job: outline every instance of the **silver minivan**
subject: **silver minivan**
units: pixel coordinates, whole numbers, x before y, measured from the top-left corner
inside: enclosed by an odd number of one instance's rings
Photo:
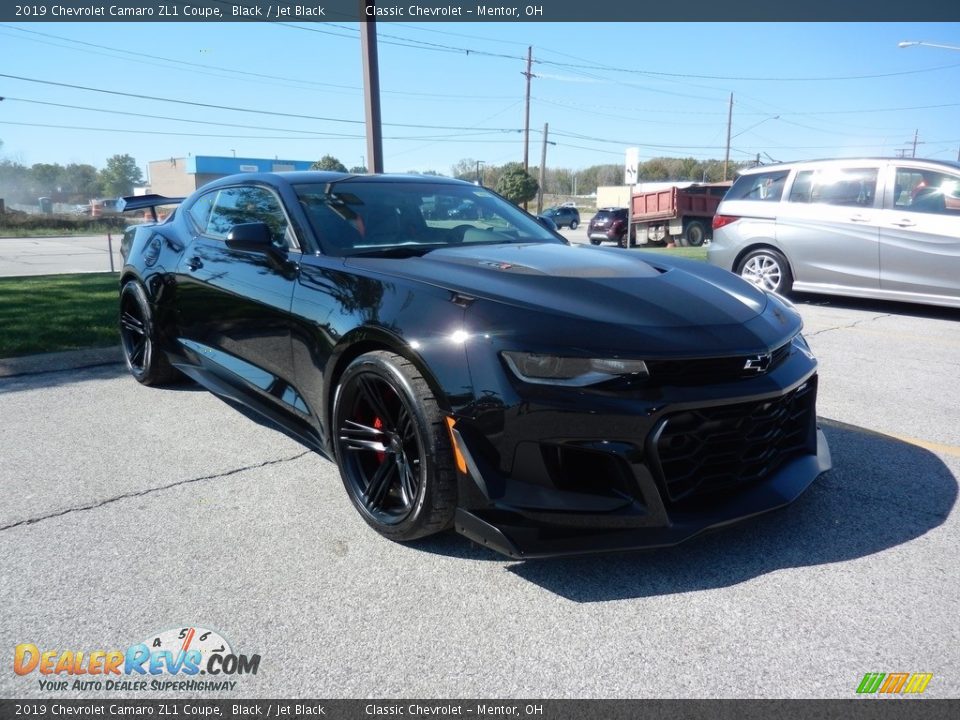
[[[801,162],[752,168],[740,175],[722,201],[713,220],[713,240],[708,249],[708,261],[733,271],[764,289],[783,294],[793,290],[960,307],[960,163],[913,159],[876,159],[866,158]]]

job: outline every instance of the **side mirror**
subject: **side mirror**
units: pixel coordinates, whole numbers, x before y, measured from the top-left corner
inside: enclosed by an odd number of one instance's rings
[[[272,232],[267,224],[260,222],[235,224],[227,234],[225,241],[227,248],[271,254],[278,249],[274,242]]]
[[[558,229],[556,223],[550,218],[546,216],[542,215],[537,215],[536,218],[544,227],[556,233]]]

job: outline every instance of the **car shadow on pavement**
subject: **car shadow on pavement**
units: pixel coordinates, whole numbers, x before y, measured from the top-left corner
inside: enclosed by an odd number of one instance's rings
[[[125,364],[114,362],[59,370],[31,372],[0,378],[0,393],[10,393],[20,391],[55,388],[73,383],[115,379],[127,376],[131,384],[136,384]],[[152,389],[165,392],[169,391],[206,392],[203,388],[188,378],[183,377],[178,380]]]
[[[957,480],[949,468],[931,451],[866,429],[827,420],[821,421],[832,450],[834,469],[817,480],[793,505],[729,528],[694,538],[676,547],[651,551],[521,562],[509,565],[507,570],[526,580],[576,602],[594,602],[665,595],[731,586],[780,569],[834,563],[871,555],[915,539],[944,523],[955,504],[958,492]],[[445,551],[458,557],[495,559],[492,554],[476,546],[468,553],[449,544]],[[441,554],[445,549],[421,547]]]
[[[788,299],[802,310],[805,305],[857,310],[885,315],[893,315],[937,320],[960,321],[960,309],[956,308],[922,304],[839,296],[832,296],[809,293],[792,293]]]

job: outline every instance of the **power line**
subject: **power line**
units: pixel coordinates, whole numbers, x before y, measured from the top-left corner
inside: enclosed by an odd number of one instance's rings
[[[28,82],[131,98],[173,103],[204,108],[292,118],[360,125],[364,124],[364,120],[355,120],[253,109],[207,103],[103,89],[0,73],[0,77],[8,78]],[[386,126],[420,129],[451,130],[485,130],[509,133],[520,131],[512,128],[482,128],[463,126],[448,126],[417,124],[393,123],[382,123]]]

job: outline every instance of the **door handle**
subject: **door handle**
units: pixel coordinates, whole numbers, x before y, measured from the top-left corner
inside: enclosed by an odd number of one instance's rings
[[[906,228],[907,227],[912,227],[916,225],[916,223],[908,219],[905,218],[899,221],[894,221],[892,224],[897,226]]]
[[[190,271],[195,271],[203,267],[203,262],[199,257],[195,256],[185,262],[187,267]]]

